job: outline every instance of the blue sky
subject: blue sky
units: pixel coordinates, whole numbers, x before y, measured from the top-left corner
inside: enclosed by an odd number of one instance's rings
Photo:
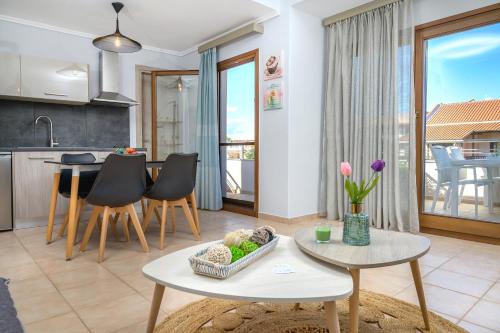
[[[229,69],[227,73],[227,136],[234,140],[254,140],[254,84],[255,80],[254,75],[254,62],[252,62]]]
[[[500,23],[490,25],[432,39],[428,41],[427,48],[427,111],[431,111],[436,104],[468,101],[472,99],[479,100],[500,98]]]

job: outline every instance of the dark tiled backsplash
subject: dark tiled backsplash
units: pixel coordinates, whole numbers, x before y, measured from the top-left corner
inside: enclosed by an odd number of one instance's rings
[[[118,146],[128,146],[130,141],[129,112],[128,107],[115,107],[96,105],[85,105],[79,106],[8,100],[0,100],[0,147],[34,147],[47,146],[49,141],[49,124],[45,119],[41,119],[35,127],[34,120],[39,115],[49,116],[53,122],[53,136],[61,147],[100,147],[104,148]]]

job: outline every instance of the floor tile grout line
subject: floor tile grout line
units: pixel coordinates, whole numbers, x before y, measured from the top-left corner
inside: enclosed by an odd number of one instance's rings
[[[467,250],[462,250],[462,251],[452,256],[445,261],[441,264],[436,267],[437,268],[450,272],[458,274],[466,275],[464,276],[470,277],[482,279],[482,278],[465,273],[452,271],[452,270],[444,268],[443,266],[458,256],[467,252]],[[499,276],[498,281],[500,281],[500,277]],[[496,281],[494,280],[487,280],[490,281]],[[432,242],[431,244],[431,249],[432,247]],[[482,280],[486,280],[488,279],[484,279]]]
[[[88,332],[92,332],[88,326],[85,323],[76,310],[64,296],[59,289],[50,278],[46,272],[40,266],[37,261],[33,259],[30,252],[29,252],[20,238],[14,233],[15,237],[21,242],[21,244],[27,253],[28,253],[35,264],[39,268],[42,273],[50,282],[57,292],[62,298],[71,310],[77,317],[81,323],[88,331]],[[52,319],[65,314],[60,314],[58,315],[47,318],[43,320]]]
[[[484,296],[492,289],[495,284],[496,283],[492,284],[474,304],[468,309],[460,319],[460,320],[464,320],[464,319],[477,304],[482,300],[484,300]],[[476,323],[470,322],[474,324]],[[489,327],[484,327],[487,328]],[[480,324],[479,326],[481,326]]]
[[[496,280],[492,279],[492,280],[481,278],[470,274],[459,272],[458,272],[448,269],[442,267],[438,267],[441,269],[448,272],[464,275],[468,277],[481,279],[487,281],[491,282],[496,283]]]
[[[484,296],[479,296],[468,294],[464,292],[459,291],[451,289],[447,287],[445,287],[431,283],[427,282],[424,281],[423,283],[431,286],[436,287],[450,291],[461,294],[467,296],[472,297],[478,299],[480,299]]]
[[[25,250],[30,256],[31,258],[55,288],[57,291],[69,306],[82,323],[88,330],[89,332],[93,332],[85,323],[79,315],[77,310],[72,306],[64,296],[59,289],[53,282],[48,275],[38,264],[32,257],[30,252],[29,252],[20,238],[16,236]],[[122,282],[134,291],[134,293],[139,295],[143,298],[150,304],[150,300],[145,297],[142,293],[129,284],[118,275],[112,271],[104,265],[97,263],[102,268],[112,275],[112,276],[116,278]],[[139,321],[128,326],[127,327],[135,325],[143,321]],[[124,258],[122,259],[118,259],[117,261],[127,260],[129,258]],[[78,270],[80,268],[76,268],[70,271]],[[56,316],[45,319],[50,319],[61,315]],[[82,285],[77,287],[85,286],[86,284]],[[120,329],[116,330],[117,331]]]
[[[100,264],[99,265],[111,274],[116,278],[133,290],[133,291],[144,299],[148,304],[152,302],[138,290],[135,288],[125,280],[119,275],[114,272],[104,265]],[[145,320],[140,321],[119,329],[111,331],[113,332],[118,332],[118,331],[135,325],[140,323]],[[124,258],[123,259],[119,259],[116,261],[120,261],[128,259],[129,258]]]
[[[498,331],[498,330],[483,326],[483,325],[475,323],[472,322],[464,319],[459,319],[458,323],[456,324],[459,326],[460,326],[459,323],[464,322],[469,323],[473,325],[478,326],[485,329],[490,330],[496,333],[500,333],[500,331]]]

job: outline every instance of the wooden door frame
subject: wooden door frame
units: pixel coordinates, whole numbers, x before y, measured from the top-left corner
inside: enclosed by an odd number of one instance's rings
[[[254,49],[254,50],[223,60],[217,63],[217,71],[218,83],[220,83],[220,72],[231,68],[254,61],[254,74],[255,78],[254,89],[255,93],[254,98],[254,156],[254,200],[253,209],[251,212],[247,209],[231,204],[224,203],[223,209],[238,213],[258,217],[259,197],[259,119],[260,105],[259,88],[260,84],[259,71],[259,49]],[[217,103],[218,109],[218,119],[220,119],[219,108],[219,92],[220,84],[218,84],[218,99]],[[220,120],[219,122],[219,134],[220,132]],[[220,148],[220,141],[219,143],[218,142]]]
[[[171,76],[194,75],[199,75],[199,70],[158,70],[156,71],[151,71],[151,103],[152,107],[151,114],[151,139],[152,159],[157,160],[157,104],[157,80],[156,82],[158,76]]]
[[[415,28],[415,98],[417,154],[417,189],[420,225],[422,231],[459,238],[486,242],[500,245],[500,223],[489,222],[455,217],[451,217],[427,213],[423,212],[422,202],[423,198],[423,188],[425,157],[423,153],[425,146],[422,141],[425,127],[425,111],[423,111],[425,87],[425,79],[424,75],[425,65],[425,41],[432,38],[500,22],[500,3],[420,25]]]

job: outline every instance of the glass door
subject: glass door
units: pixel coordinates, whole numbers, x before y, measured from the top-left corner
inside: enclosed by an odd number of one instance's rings
[[[419,119],[419,173],[421,225],[426,228],[441,229],[463,234],[476,235],[491,238],[500,238],[500,45],[500,11],[494,10],[483,13],[452,18],[449,22],[416,30],[416,108]]]
[[[152,71],[151,76],[152,109],[151,116],[151,144],[152,158],[155,160],[165,160],[168,155],[172,153],[183,152],[194,152],[195,148],[196,122],[197,97],[198,87],[198,71]]]
[[[258,50],[250,52],[218,63],[219,81],[219,135],[221,182],[224,205],[224,209],[255,216],[257,215],[258,191],[258,65]]]

